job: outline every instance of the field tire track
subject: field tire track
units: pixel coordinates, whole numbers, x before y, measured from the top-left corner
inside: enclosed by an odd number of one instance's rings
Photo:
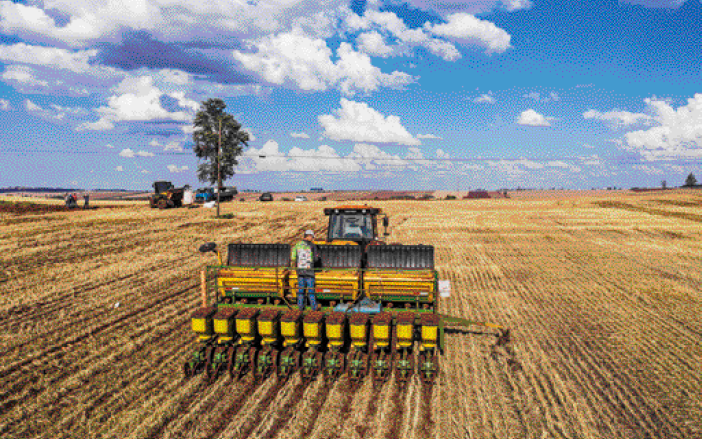
[[[82,393],[86,391],[85,385],[89,386],[92,378],[97,374],[112,367],[114,359],[128,355],[129,351],[113,351],[112,347],[107,347],[90,357],[83,358],[85,363],[95,363],[87,367],[78,367],[76,371],[64,371],[55,377],[44,379],[44,391],[34,391],[32,386],[29,393],[10,394],[15,398],[3,401],[3,409],[1,415],[7,412],[20,401],[26,402],[31,399],[43,399],[42,404],[49,405],[70,397],[72,393],[78,392]],[[140,343],[146,344],[151,343],[156,344],[160,342],[162,334],[168,335],[179,336],[178,332],[173,332],[172,327],[162,329],[161,332],[154,332],[152,328],[146,328],[137,335],[141,338],[136,339],[130,348],[134,353],[141,347]],[[25,411],[21,414],[19,419],[1,421],[0,426],[0,433],[23,421],[30,413]],[[186,326],[187,322],[183,322],[178,325],[179,329]],[[47,413],[51,417],[53,411],[60,408],[55,407]],[[63,386],[57,385],[63,381]],[[170,320],[170,317],[163,320]]]
[[[310,439],[340,439],[343,428],[343,421],[349,412],[351,404],[356,394],[356,389],[345,374],[336,382],[329,398],[330,407],[324,407],[317,423],[318,427],[311,434]]]
[[[237,392],[228,392],[228,395],[223,395],[224,399],[215,401],[215,406],[205,410],[198,410],[197,413],[206,418],[214,415],[214,418],[200,424],[200,428],[195,429],[194,433],[200,433],[196,436],[205,439],[210,438],[214,438],[227,427],[237,415],[244,405],[255,392],[260,385],[252,381],[251,376],[247,376],[241,384]],[[182,430],[176,438],[180,438],[184,433]],[[235,395],[231,399],[225,397],[230,395]],[[199,430],[205,430],[201,433]]]
[[[52,313],[65,309],[67,301],[94,290],[106,287],[111,285],[134,277],[136,273],[131,273],[100,283],[87,283],[71,288],[71,291],[66,291],[62,293],[57,293],[51,300],[39,302],[35,305],[38,309],[32,312],[26,313],[19,312],[12,308],[6,311],[0,313],[0,315],[5,314],[6,317],[2,323],[9,329],[26,322],[33,321],[43,318]],[[162,263],[148,268],[151,270],[157,270],[166,268],[187,259],[194,257],[190,255],[185,257]],[[148,280],[143,280],[139,285],[130,284],[130,288],[143,286],[148,283]],[[10,349],[6,349],[0,350],[0,354],[7,352],[15,346],[9,346]],[[64,328],[64,326],[51,331],[54,332]]]
[[[179,344],[174,344],[164,351],[164,355],[154,363],[145,364],[141,369],[130,369],[140,378],[115,391],[114,387],[122,385],[112,381],[106,386],[91,389],[92,391],[81,394],[78,403],[82,408],[69,415],[62,418],[56,429],[61,432],[75,431],[75,425],[84,423],[100,415],[100,427],[97,432],[103,432],[112,428],[108,425],[115,422],[111,414],[127,412],[131,408],[138,406],[152,393],[156,393],[163,390],[165,382],[170,381],[172,373],[169,369],[173,366],[172,361],[173,357],[183,357],[178,353],[184,353],[192,342],[184,341]],[[55,439],[63,436],[56,432],[51,434]],[[72,432],[67,439],[71,439]]]
[[[0,371],[0,378],[5,378],[11,373],[39,358],[58,351],[68,346],[75,344],[107,329],[112,329],[118,322],[124,326],[130,323],[127,321],[131,318],[139,315],[145,311],[152,310],[157,306],[167,301],[191,291],[200,284],[196,283],[163,297],[157,299],[148,305],[138,308],[110,321],[101,324],[79,335],[74,336],[66,341],[48,348],[23,360],[17,361],[9,365],[4,369]],[[79,323],[89,320],[89,318],[80,319]]]
[[[223,423],[221,429],[209,432],[209,437],[214,438],[232,438],[234,439],[250,437],[251,433],[260,423],[262,419],[267,413],[268,408],[275,399],[276,396],[285,383],[278,381],[275,376],[271,376],[265,381],[257,386],[257,388],[250,396],[243,407],[238,411],[236,415]]]
[[[365,415],[361,424],[355,426],[355,431],[358,437],[365,439],[374,437],[379,419],[379,412],[381,412],[387,403],[390,390],[390,384],[387,382],[382,384],[382,386],[377,386],[372,381],[372,377],[367,377],[366,380],[371,381],[369,389],[372,393]]]
[[[283,430],[291,420],[291,416],[289,414],[295,405],[299,403],[309,385],[303,382],[299,372],[288,380],[287,384],[283,389],[291,388],[291,390],[273,406],[274,408],[271,412],[271,419],[260,428],[252,433],[257,437],[265,439],[273,439],[277,435],[279,431]]]
[[[73,337],[64,342],[50,347],[37,354],[31,355],[23,360],[10,364],[8,368],[0,372],[0,378],[6,378],[15,373],[22,375],[24,367],[38,360],[44,362],[50,360],[50,354],[63,354],[63,349],[86,340],[108,329],[113,331],[131,324],[131,318],[140,317],[144,311],[157,311],[155,305],[185,294],[197,287],[195,284],[168,295],[147,306],[139,308]],[[26,374],[24,380],[6,380],[11,383],[9,389],[4,390],[0,398],[0,418],[17,403],[26,400],[27,394],[21,394],[24,388],[31,383]],[[70,372],[62,372],[57,377],[53,377],[51,383],[55,383],[70,374]],[[142,334],[148,332],[148,328],[143,330]],[[30,388],[30,393],[35,392]]]
[[[319,376],[317,379],[308,385],[305,393],[290,421],[283,432],[282,437],[303,438],[308,438],[310,433],[314,427],[317,419],[331,389],[331,385],[327,383]]]

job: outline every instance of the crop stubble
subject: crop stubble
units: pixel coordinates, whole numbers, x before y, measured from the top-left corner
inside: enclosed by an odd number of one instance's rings
[[[441,303],[441,312],[504,324],[513,328],[513,350],[490,348],[495,339],[491,335],[450,333],[437,384],[429,390],[415,377],[402,389],[394,379],[376,389],[368,379],[356,389],[344,377],[334,383],[302,383],[297,374],[283,384],[272,378],[256,385],[248,377],[238,383],[225,376],[209,387],[200,376],[188,381],[181,377],[181,363],[196,342],[188,329],[188,315],[198,304],[197,271],[211,260],[195,251],[201,242],[292,242],[307,228],[324,233],[323,203],[230,204],[235,220],[214,220],[206,209],[155,211],[138,205],[90,212],[31,213],[35,221],[18,223],[19,215],[0,215],[0,229],[3,271],[0,275],[0,350],[5,360],[0,368],[0,433],[3,437],[164,438],[215,437],[310,438],[530,438],[553,437],[593,438],[685,438],[702,436],[702,374],[699,369],[702,302],[700,298],[702,251],[699,228],[699,199],[682,192],[669,195],[620,197],[615,203],[601,197],[554,200],[485,200],[445,202],[376,201],[391,214],[392,242],[434,244],[440,278],[452,280],[453,296]]]

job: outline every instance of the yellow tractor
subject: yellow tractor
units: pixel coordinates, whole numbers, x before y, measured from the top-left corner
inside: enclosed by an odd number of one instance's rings
[[[150,195],[149,199],[150,207],[155,208],[163,209],[177,207],[181,207],[182,205],[185,188],[175,188],[170,181],[157,181],[153,183],[154,193]]]
[[[370,374],[376,382],[384,382],[394,373],[400,383],[407,382],[416,372],[426,384],[433,384],[439,372],[438,356],[445,348],[445,330],[452,326],[481,326],[496,329],[499,345],[509,341],[509,330],[492,324],[467,320],[438,313],[440,297],[448,293],[446,287],[441,291],[434,263],[434,247],[429,245],[386,244],[379,235],[378,220],[382,219],[385,237],[390,219],[378,208],[362,205],[347,205],[323,210],[329,218],[326,241],[316,241],[321,263],[315,270],[315,291],[319,309],[300,311],[295,306],[298,288],[296,270],[291,268],[291,246],[287,244],[229,244],[226,261],[213,242],[200,246],[202,253],[215,252],[219,262],[201,273],[203,306],[192,315],[192,328],[202,343],[183,366],[186,377],[202,371],[212,380],[225,370],[238,379],[250,372],[258,380],[273,374],[284,380],[298,369],[305,380],[312,380],[321,373],[326,379],[334,379],[347,372],[351,382],[359,382]]]

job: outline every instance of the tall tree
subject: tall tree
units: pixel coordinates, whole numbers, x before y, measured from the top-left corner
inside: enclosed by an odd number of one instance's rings
[[[243,150],[242,145],[248,146],[249,134],[241,129],[241,124],[235,120],[233,116],[225,112],[226,104],[220,99],[211,98],[201,103],[201,108],[196,114],[193,124],[194,130],[193,134],[194,150],[197,158],[206,161],[198,165],[197,175],[199,180],[219,187],[220,183],[235,175],[234,167],[238,164],[237,157],[241,155]],[[221,160],[220,167],[221,181],[218,181],[218,160]],[[218,156],[218,146],[220,142],[220,130],[221,132],[221,150]]]
[[[697,181],[693,173],[690,173],[687,177],[685,181],[685,185],[683,186],[695,186],[697,183]]]

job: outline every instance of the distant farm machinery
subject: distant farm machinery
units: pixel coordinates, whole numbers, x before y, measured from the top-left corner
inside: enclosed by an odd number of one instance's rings
[[[184,192],[184,188],[175,188],[170,181],[157,181],[153,183],[154,193],[150,195],[149,199],[150,207],[162,209],[178,207],[182,207]]]
[[[432,385],[439,373],[438,355],[444,352],[446,328],[478,326],[496,329],[499,345],[509,341],[509,330],[495,325],[439,314],[437,310],[441,294],[434,264],[434,247],[425,245],[388,245],[378,239],[377,218],[382,215],[379,209],[362,206],[344,206],[324,211],[330,217],[327,241],[317,243],[321,259],[316,275],[316,297],[321,304],[317,310],[299,310],[294,307],[297,291],[297,274],[290,267],[290,244],[229,244],[226,264],[214,243],[202,245],[200,252],[216,252],[220,263],[201,272],[203,306],[191,316],[192,328],[199,338],[200,346],[183,365],[186,377],[203,371],[211,382],[225,371],[237,380],[250,373],[258,381],[274,375],[283,381],[299,370],[303,380],[310,381],[319,376],[331,381],[346,373],[350,382],[359,383],[369,375],[378,384],[386,381],[394,374],[398,383],[407,383],[416,373],[422,382]],[[214,305],[206,298],[215,296]]]

